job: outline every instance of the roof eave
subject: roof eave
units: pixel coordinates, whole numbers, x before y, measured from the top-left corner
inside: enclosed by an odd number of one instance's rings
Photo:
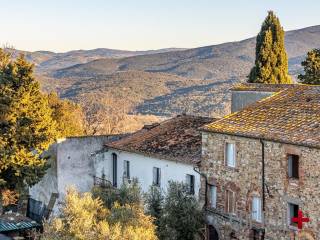
[[[163,160],[173,161],[179,163],[189,165],[194,165],[198,162],[201,161],[201,157],[192,159],[190,158],[186,158],[185,156],[181,157],[182,158],[174,157],[162,154],[150,153],[139,151],[134,150],[130,149],[117,147],[106,144],[105,146],[108,150],[111,149],[112,149],[129,153],[132,153],[145,156],[148,157],[152,157],[157,158]],[[189,162],[184,161],[187,159],[188,161]],[[180,160],[183,159],[185,160]]]
[[[240,137],[256,139],[280,143],[293,145],[306,147],[311,148],[320,149],[320,145],[307,144],[294,142],[292,141],[288,141],[277,139],[268,138],[259,136],[249,135],[238,133],[234,133],[219,131],[211,129],[209,129],[205,127],[199,129],[200,131],[205,132],[220,134],[228,135],[232,136],[236,136]]]

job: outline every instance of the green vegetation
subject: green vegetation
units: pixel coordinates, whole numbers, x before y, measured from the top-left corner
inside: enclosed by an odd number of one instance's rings
[[[13,189],[21,191],[27,186],[30,186],[38,182],[45,173],[47,166],[47,161],[41,155],[54,141],[57,135],[56,124],[52,117],[52,111],[49,106],[47,97],[40,92],[39,83],[33,78],[33,65],[27,62],[22,55],[13,60],[10,55],[0,50],[0,182],[2,188]]]
[[[156,234],[160,240],[181,240],[179,239],[193,240],[198,238],[204,225],[204,218],[203,213],[195,197],[189,194],[189,189],[185,184],[177,182],[169,182],[168,191],[165,195],[160,188],[156,186],[151,186],[148,192],[142,197],[141,190],[137,181],[136,180],[129,184],[123,184],[119,190],[111,187],[95,187],[92,192],[94,198],[100,199],[106,208],[117,210],[112,214],[117,220],[124,224],[134,224],[136,213],[125,207],[130,206],[139,209],[145,208],[145,214],[150,217],[155,227]]]
[[[59,134],[59,137],[74,136],[84,135],[84,115],[81,106],[68,100],[61,100],[56,93],[49,93],[48,96],[48,100],[49,106],[52,110],[52,118],[56,121],[57,125],[57,130]]]
[[[169,182],[169,184],[166,195],[163,196],[160,189],[156,187],[151,187],[146,197],[146,201],[147,213],[154,217],[154,222],[157,227],[157,234],[160,240],[178,240],[182,239],[189,240],[199,239],[201,231],[204,226],[204,219],[203,212],[198,203],[194,195],[190,195],[188,187],[184,183],[174,182]]]
[[[54,141],[58,137],[83,134],[84,130],[83,114],[80,106],[67,100],[60,100],[56,94],[52,93],[48,95],[41,93],[39,84],[35,79],[33,75],[33,64],[27,62],[22,54],[14,59],[11,54],[0,49],[0,185],[1,189],[0,194],[0,212],[2,212],[2,199],[5,205],[17,200],[17,197],[14,198],[8,197],[8,193],[13,193],[17,196],[23,196],[27,187],[31,186],[38,182],[43,176],[49,166],[47,159],[43,154]]]
[[[307,84],[320,84],[320,49],[313,49],[307,53],[307,57],[306,58],[301,64],[304,68],[304,74],[300,74],[298,77],[298,78],[302,83]]]
[[[142,208],[134,204],[129,204],[121,205],[116,203],[110,208],[105,207],[102,200],[92,197],[91,193],[80,194],[74,189],[69,189],[62,211],[59,217],[55,218],[44,226],[44,231],[40,239],[49,240],[83,240],[90,239],[103,240],[107,239],[120,240],[135,240],[139,239],[150,240],[156,240],[155,227],[152,223],[152,218],[144,214]]]
[[[142,199],[141,189],[139,184],[137,180],[133,179],[131,184],[122,184],[120,188],[121,189],[113,188],[112,186],[106,187],[94,187],[92,190],[93,197],[101,199],[104,204],[107,208],[112,208],[112,207],[116,202],[122,206],[127,205],[125,204],[134,205],[138,205],[138,206],[142,205],[143,200]]]
[[[293,83],[292,82],[291,78],[288,74],[288,59],[287,54],[285,49],[284,36],[284,31],[277,16],[270,10],[268,14],[262,25],[261,30],[257,37],[256,42],[256,56],[255,65],[252,69],[249,76],[249,82],[254,83],[283,84]]]
[[[160,231],[159,232],[160,227],[160,219],[162,214],[162,210],[164,201],[164,195],[161,189],[157,186],[151,186],[148,192],[145,196],[146,213],[154,218],[154,223],[157,227],[157,234],[159,237]]]

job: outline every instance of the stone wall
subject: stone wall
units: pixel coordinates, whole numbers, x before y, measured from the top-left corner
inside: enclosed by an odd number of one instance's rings
[[[93,186],[94,180],[93,178],[96,173],[94,167],[94,159],[100,157],[100,153],[104,147],[105,144],[109,141],[118,139],[121,136],[111,136],[92,136],[70,137],[59,139],[56,143],[52,145],[47,153],[50,157],[51,166],[42,180],[30,189],[30,193],[31,197],[46,204],[48,204],[50,197],[52,193],[58,193],[59,197],[58,202],[61,202],[64,198],[67,187],[74,186],[79,192],[85,192],[90,191]]]
[[[203,157],[201,168],[202,173],[207,174],[209,183],[217,186],[217,209],[212,209],[208,208],[208,222],[214,226],[218,232],[221,239],[250,239],[250,234],[252,228],[265,229],[265,239],[292,239],[298,233],[296,228],[289,226],[288,207],[288,202],[298,204],[303,213],[311,219],[310,223],[304,224],[304,230],[298,234],[309,236],[301,239],[320,239],[320,212],[318,209],[320,202],[320,174],[319,170],[320,150],[300,146],[286,145],[286,144],[264,141],[265,147],[265,177],[266,189],[264,221],[265,225],[257,223],[251,221],[251,202],[254,195],[262,198],[262,146],[259,140],[228,135],[203,132],[203,147],[202,151]],[[296,154],[300,156],[299,161],[299,180],[293,180],[288,178],[287,173],[287,154]],[[232,142],[236,144],[236,168],[230,168],[225,166],[224,160],[225,142]],[[225,213],[225,207],[226,201],[225,192],[228,188],[236,192],[236,216],[232,216],[231,220],[229,215]],[[202,185],[202,198],[204,195],[205,184],[203,180]],[[234,238],[229,236],[233,234]]]

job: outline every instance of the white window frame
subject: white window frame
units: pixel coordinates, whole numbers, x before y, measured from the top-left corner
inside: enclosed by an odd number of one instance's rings
[[[229,167],[234,168],[236,167],[236,144],[233,142],[225,142],[224,154],[225,158],[225,165]],[[229,150],[228,146],[233,146],[233,151],[232,153],[233,159],[232,163],[229,158],[230,154],[229,155]]]
[[[216,208],[217,206],[217,187],[214,185],[209,185],[210,197],[210,207],[212,208]]]
[[[262,220],[262,203],[261,198],[257,196],[253,196],[252,199],[252,220],[257,221],[255,222],[260,222],[261,224]]]

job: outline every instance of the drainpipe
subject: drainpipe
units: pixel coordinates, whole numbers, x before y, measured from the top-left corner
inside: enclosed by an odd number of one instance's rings
[[[265,145],[263,140],[261,138],[260,141],[261,145],[262,163],[262,205],[263,217],[265,217]],[[265,229],[263,229],[262,236],[261,240],[262,239],[265,239]]]
[[[195,172],[196,172],[202,177],[205,179],[205,204],[204,206],[206,210],[207,208],[207,200],[208,184],[208,180],[207,176],[203,173],[202,173],[195,168],[197,167],[195,167],[193,168]]]

